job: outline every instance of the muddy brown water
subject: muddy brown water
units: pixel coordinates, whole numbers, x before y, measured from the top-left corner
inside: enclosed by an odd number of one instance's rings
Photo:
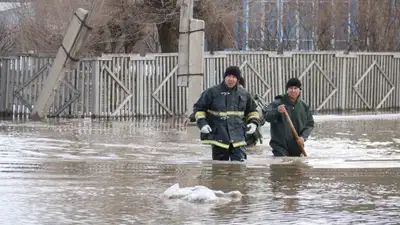
[[[264,127],[264,143],[248,150],[248,160],[245,164],[214,162],[210,160],[211,154],[209,147],[200,144],[197,127],[183,127],[183,120],[161,119],[127,120],[100,120],[84,119],[64,120],[54,119],[44,123],[19,120],[0,120],[0,224],[400,224],[400,116],[375,118],[345,117],[334,118],[321,116],[318,121],[312,137],[306,144],[307,158],[293,158],[277,159],[273,158],[268,144],[269,126]],[[212,189],[226,191],[239,190],[244,196],[236,202],[202,204],[162,198],[162,194],[167,188],[176,183],[183,187],[202,185]]]

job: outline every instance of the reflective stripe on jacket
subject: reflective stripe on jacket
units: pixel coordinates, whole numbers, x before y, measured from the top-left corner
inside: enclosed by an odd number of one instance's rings
[[[253,123],[259,126],[259,116],[256,104],[247,91],[243,87],[237,86],[230,90],[223,81],[221,84],[212,87],[204,91],[198,100],[194,105],[194,111],[197,124],[200,130],[206,124],[210,125],[212,131],[208,136],[207,140],[202,141],[205,144],[212,144],[228,150],[231,143],[233,147],[246,146],[245,138],[245,134],[247,130],[247,123]]]

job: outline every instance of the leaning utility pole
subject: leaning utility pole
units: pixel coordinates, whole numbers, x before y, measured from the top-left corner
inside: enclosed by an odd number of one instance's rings
[[[92,2],[92,4],[90,12],[79,7],[75,12],[66,32],[62,43],[54,60],[48,76],[44,83],[44,87],[41,91],[32,111],[31,116],[31,120],[39,120],[46,117],[56,92],[65,76],[65,70],[68,68],[72,68],[77,64],[79,60],[78,58],[79,52],[88,35],[91,28],[88,24],[92,18],[93,12],[102,7],[104,0],[97,0]]]
[[[47,78],[32,111],[31,116],[31,120],[38,120],[42,119],[46,117],[55,94],[61,82],[64,78],[67,67],[78,62],[77,53],[85,40],[87,36],[89,27],[87,26],[86,22],[88,14],[88,11],[81,8],[78,8],[75,13],[71,22],[70,23],[61,45],[59,49],[55,59],[50,70]]]

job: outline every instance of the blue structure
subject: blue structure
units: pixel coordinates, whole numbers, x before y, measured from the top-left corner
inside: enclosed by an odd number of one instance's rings
[[[352,30],[351,33],[355,33],[358,37],[359,34],[358,29],[357,31],[356,24],[353,22],[357,20],[358,14],[358,0],[351,0],[351,6],[350,12],[351,10],[351,15],[350,26]]]
[[[265,26],[264,37],[267,34],[276,34],[276,41],[290,41],[292,44],[297,41],[301,42],[298,50],[313,50],[313,46],[311,45],[313,37],[310,36],[309,32],[302,25],[298,28],[300,32],[298,38],[296,32],[297,29],[296,24],[296,13],[295,11],[290,11],[290,8],[285,6],[286,4],[284,0],[274,0],[267,3],[263,1],[263,4],[270,4],[271,12],[263,16],[268,20],[263,22]],[[256,15],[248,5],[249,4],[248,0],[242,0],[242,10],[241,14],[243,19],[241,25],[239,21],[240,15],[239,13],[236,17],[235,34],[235,47],[239,50],[246,50],[248,40],[246,40],[246,29],[252,27],[248,22],[250,16]],[[359,0],[349,0],[350,13],[349,24],[349,34],[345,35],[358,35],[358,32],[356,23],[358,15],[358,4]],[[282,15],[284,20],[290,24],[293,24],[283,30],[283,26]],[[299,22],[304,24],[306,15],[300,15]],[[317,10],[321,7],[322,1],[315,1]],[[392,7],[396,7],[396,0],[392,0]],[[255,10],[259,10],[258,6],[257,9],[252,9]],[[249,8],[249,12],[245,10]],[[400,41],[400,33],[399,35],[399,43]],[[337,36],[344,36],[343,34]],[[313,14],[315,12],[309,12]],[[342,30],[341,31],[346,32]]]
[[[240,23],[239,16],[236,15],[235,18],[235,49],[239,49],[240,35],[240,28],[239,30]]]
[[[242,9],[243,15],[243,31],[242,46],[242,50],[247,50],[248,46],[247,47],[248,39],[247,41],[248,35],[247,36],[246,33],[248,26],[248,22],[249,18],[247,10],[248,8],[248,4],[247,0],[242,0],[243,2],[242,7],[243,5],[243,11]]]

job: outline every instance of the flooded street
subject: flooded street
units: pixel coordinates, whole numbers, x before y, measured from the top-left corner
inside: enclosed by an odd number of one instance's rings
[[[77,119],[72,120],[50,119],[48,123],[17,120],[0,120],[0,224],[242,224],[398,224],[400,220],[400,113],[376,116],[315,116],[316,128],[304,147],[310,157],[275,159],[268,145],[269,137],[269,125],[264,126],[264,143],[248,150],[248,160],[245,164],[211,161],[210,146],[200,145],[198,128],[192,126],[184,127],[182,120],[163,119],[123,120]],[[174,199],[165,199],[162,195],[165,190],[176,183],[183,187],[202,185],[212,189],[227,192],[237,190],[244,195],[239,201],[212,203],[192,203]]]

